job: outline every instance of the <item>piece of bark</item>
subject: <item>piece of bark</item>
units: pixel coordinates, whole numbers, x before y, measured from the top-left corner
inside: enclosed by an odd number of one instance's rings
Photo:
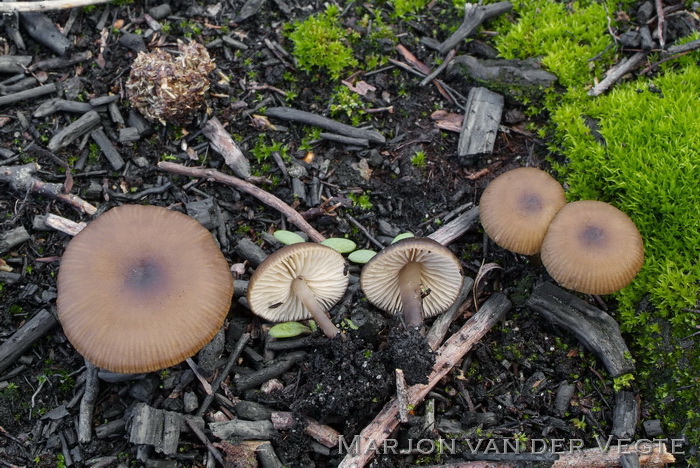
[[[276,359],[263,368],[250,374],[244,375],[237,374],[234,379],[236,388],[241,392],[258,386],[267,381],[280,375],[290,369],[292,365],[306,357],[307,352],[297,351],[282,356]]]
[[[478,224],[479,214],[479,209],[477,205],[441,227],[438,230],[427,236],[443,245],[448,245]]]
[[[208,138],[213,149],[222,155],[226,164],[232,169],[235,175],[243,179],[248,179],[251,175],[250,164],[240,148],[216,117],[214,117],[206,122],[202,129],[202,133]]]
[[[463,21],[456,31],[439,46],[439,51],[441,55],[445,55],[451,50],[455,48],[461,41],[473,34],[480,25],[487,20],[511,10],[513,6],[510,2],[505,1],[497,3],[481,6],[470,3],[466,3],[464,9],[465,9]]]
[[[88,112],[54,135],[49,142],[47,146],[50,151],[54,152],[68,145],[85,134],[89,133],[97,128],[100,123],[100,115],[94,110]]]
[[[241,400],[235,404],[234,411],[239,418],[252,421],[261,420],[270,420],[273,410],[259,403],[250,401]]]
[[[59,98],[54,98],[43,102],[40,106],[36,108],[32,115],[37,118],[45,117],[57,112],[69,112],[82,114],[95,109],[91,104],[85,102],[71,101]]]
[[[633,55],[622,60],[612,68],[606,72],[606,77],[587,92],[589,96],[597,96],[603,93],[616,83],[626,74],[630,72],[640,65],[647,55],[647,52],[638,52]]]
[[[32,176],[41,168],[37,163],[29,163],[21,166],[0,166],[0,182],[8,183],[12,189],[20,193],[25,194],[28,192],[37,193],[50,198],[57,199],[73,207],[81,213],[95,214],[97,208],[73,194],[64,193],[64,184],[44,182]]]
[[[30,239],[30,236],[26,229],[22,226],[18,227],[10,230],[0,235],[0,255],[27,241]]]
[[[509,309],[511,305],[510,301],[502,293],[495,293],[482,305],[481,309],[464,324],[459,331],[449,338],[438,350],[434,367],[428,378],[428,384],[418,384],[409,388],[408,392],[409,404],[417,406],[437,383],[456,365],[471,348],[477,342],[502,318]],[[362,468],[376,454],[372,447],[381,447],[386,438],[393,432],[398,423],[398,403],[395,396],[384,407],[368,426],[364,428],[354,441],[357,441],[357,447],[345,456],[337,468]]]
[[[0,374],[18,359],[38,340],[51,330],[58,322],[56,318],[47,309],[42,309],[37,314],[24,324],[8,339],[0,346]]]
[[[613,379],[634,371],[634,364],[616,321],[605,312],[579,299],[575,296],[549,282],[546,282],[536,288],[525,304],[553,323],[560,326],[572,334],[601,360]]]
[[[78,423],[78,440],[81,444],[85,444],[91,441],[92,437],[92,424],[94,413],[94,407],[99,391],[99,387],[98,368],[85,359],[86,366],[85,375],[85,391],[81,400]]]
[[[131,419],[131,429],[129,437],[130,443],[141,445],[148,445],[152,446],[159,452],[168,455],[176,453],[182,424],[182,414],[176,412],[163,410],[154,408],[144,403],[138,403],[134,408]]]
[[[499,94],[482,87],[472,87],[469,93],[459,140],[457,152],[461,162],[466,165],[472,163],[474,156],[492,153],[500,124],[505,99]]]
[[[239,23],[251,17],[257,13],[261,7],[265,0],[247,0],[242,7],[234,21],[237,23]]]
[[[209,429],[214,436],[220,439],[225,440],[234,437],[241,440],[270,440],[276,437],[277,433],[271,421],[264,420],[256,421],[246,421],[238,419],[227,421],[209,423]]]
[[[436,127],[443,130],[459,133],[461,129],[463,121],[463,115],[452,113],[443,110],[439,110],[431,113],[431,119],[434,120]]]
[[[55,83],[51,83],[30,89],[10,94],[0,97],[0,107],[3,106],[12,104],[27,99],[33,99],[40,96],[53,93],[57,91],[57,87]]]
[[[0,73],[14,74],[17,73],[24,73],[24,69],[28,66],[31,61],[33,57],[25,55],[4,55],[0,57]]]
[[[384,136],[375,130],[366,130],[350,126],[316,114],[287,107],[271,107],[266,110],[265,115],[269,117],[298,122],[308,125],[322,128],[334,133],[356,138],[365,139],[373,143],[384,143],[386,140]]]
[[[613,426],[610,433],[619,439],[631,439],[635,433],[638,420],[639,411],[638,404],[635,394],[629,391],[618,391],[615,396],[615,405],[613,413]]]
[[[98,145],[108,161],[113,170],[118,171],[124,167],[125,163],[121,156],[109,139],[102,128],[98,128],[91,133],[90,135],[93,140]]]
[[[408,422],[408,400],[407,385],[404,374],[403,369],[395,368],[396,391],[396,395],[398,407],[399,422],[404,423]]]
[[[500,88],[516,87],[537,92],[552,85],[558,79],[555,75],[544,70],[536,59],[527,59],[523,60],[513,59],[493,59],[481,60],[469,55],[461,55],[453,59],[448,68],[448,73],[453,76],[466,75],[489,86],[496,86]]]
[[[330,426],[324,425],[312,418],[308,417],[304,417],[306,424],[304,432],[322,445],[329,448],[334,448],[338,446],[341,434]],[[296,424],[293,413],[289,412],[273,412],[271,416],[271,420],[275,429],[280,430],[287,430],[293,428]]]
[[[576,386],[563,382],[559,387],[556,394],[555,398],[554,407],[559,415],[563,415],[569,410],[569,406],[572,398],[575,392]]]
[[[54,23],[48,16],[42,13],[28,12],[23,12],[19,14],[21,24],[29,35],[35,40],[48,48],[58,55],[63,56],[71,46],[71,42],[64,36],[63,36]]]
[[[586,467],[587,468],[605,468],[622,466],[621,462],[621,458],[624,453],[632,453],[638,455],[640,466],[647,467],[663,467],[668,464],[675,462],[675,457],[667,451],[666,446],[663,442],[653,443],[639,441],[628,445],[622,445],[611,444],[607,451],[600,448],[594,448],[577,451],[565,452],[559,455],[559,459],[552,464],[552,468]]]

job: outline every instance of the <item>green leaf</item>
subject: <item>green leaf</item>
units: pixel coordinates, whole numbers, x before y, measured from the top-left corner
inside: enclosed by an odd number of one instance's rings
[[[285,245],[290,245],[298,243],[302,243],[306,241],[302,237],[295,233],[290,231],[284,230],[278,230],[273,233],[275,238]]]
[[[268,332],[271,337],[278,338],[289,338],[299,336],[299,335],[311,333],[311,329],[308,327],[298,322],[286,322],[277,324],[270,328],[269,332]]]
[[[405,233],[401,233],[394,238],[391,243],[393,243],[392,244],[404,239],[409,238],[415,237],[414,234],[410,233],[411,232],[407,232]]]
[[[364,264],[368,262],[371,258],[375,256],[377,252],[371,250],[362,249],[356,250],[351,253],[348,257],[349,260],[355,263]]]
[[[353,252],[357,247],[354,241],[348,239],[342,238],[328,238],[320,243],[332,248],[341,254]]]

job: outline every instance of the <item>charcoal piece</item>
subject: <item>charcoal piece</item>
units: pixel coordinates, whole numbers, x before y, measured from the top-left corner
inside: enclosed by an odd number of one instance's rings
[[[121,143],[126,143],[131,142],[138,141],[141,137],[137,128],[133,127],[126,127],[119,130],[119,139]]]
[[[98,145],[108,161],[111,167],[116,171],[118,171],[122,169],[125,163],[121,156],[109,139],[102,128],[99,128],[91,133],[91,137]]]
[[[20,358],[32,345],[36,341],[58,324],[57,320],[47,309],[42,309],[13,334],[10,338],[0,345],[0,373]]]
[[[70,41],[64,36],[63,36],[54,23],[48,16],[42,13],[28,12],[19,13],[21,25],[32,38],[48,48],[58,55],[62,56],[67,52],[71,45]]]
[[[637,48],[641,45],[641,40],[640,33],[635,31],[627,31],[619,36],[620,43],[623,47],[630,48]]]
[[[4,55],[0,57],[0,73],[24,73],[24,69],[28,66],[31,61],[33,57],[24,55],[20,56],[14,55]]]
[[[557,391],[554,404],[555,409],[559,415],[564,415],[569,409],[570,402],[574,394],[576,388],[575,385],[572,385],[565,382],[560,385]]]
[[[0,235],[0,255],[27,241],[31,238],[28,232],[23,226],[19,226]]]
[[[153,7],[148,10],[148,14],[153,18],[157,20],[161,20],[171,15],[172,13],[170,4],[165,3]]]
[[[242,400],[235,404],[235,411],[239,418],[252,421],[261,420],[269,420],[272,414],[273,410],[259,403]]]
[[[465,115],[461,129],[457,152],[461,163],[467,165],[473,163],[473,156],[492,153],[500,124],[505,99],[499,94],[482,87],[475,87],[470,90],[465,111]]]
[[[262,263],[267,258],[267,254],[256,244],[244,236],[238,243],[235,248],[236,253],[244,259],[249,261],[252,266],[256,267]]]
[[[122,32],[119,39],[119,44],[135,53],[143,52],[147,51],[143,37],[141,35],[127,32]]]
[[[54,98],[43,102],[34,112],[32,116],[38,118],[45,117],[54,113],[63,111],[66,112],[78,113],[82,114],[93,110],[93,106],[88,103],[73,101],[58,98]]]
[[[243,440],[270,440],[276,437],[277,433],[273,426],[272,422],[265,420],[257,421],[231,420],[230,421],[209,423],[209,428],[214,436],[223,440],[234,437]]]
[[[613,426],[610,434],[620,439],[630,439],[634,436],[638,420],[638,416],[639,410],[636,398],[634,393],[629,391],[618,391],[615,396],[615,406],[613,414]]]
[[[146,137],[154,133],[153,127],[150,124],[141,114],[136,111],[132,109],[129,113],[127,121],[127,126],[135,128],[139,131],[138,132],[141,137]]]
[[[647,420],[642,423],[646,435],[648,438],[652,438],[656,437],[664,433],[661,422],[658,418],[653,420]]]
[[[52,137],[48,144],[48,150],[54,152],[68,145],[85,134],[89,133],[99,125],[100,121],[100,117],[98,113],[94,111],[90,111],[85,114],[57,133]]]

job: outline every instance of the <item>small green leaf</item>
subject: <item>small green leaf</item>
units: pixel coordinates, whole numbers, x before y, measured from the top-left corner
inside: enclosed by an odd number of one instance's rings
[[[353,241],[348,239],[342,238],[328,238],[320,243],[332,248],[338,252],[342,254],[349,253],[355,250],[357,246]]]
[[[278,230],[273,233],[275,238],[285,245],[290,245],[298,243],[302,243],[306,241],[302,237],[295,233],[290,231],[284,230]]]
[[[311,333],[311,329],[308,327],[298,322],[285,322],[283,323],[277,324],[270,328],[269,332],[268,332],[271,337],[278,338],[289,338],[298,336],[302,334],[306,334]]]
[[[415,237],[414,234],[407,232],[405,233],[401,233],[394,238],[391,243],[393,243],[392,244],[404,239],[409,238]]]
[[[363,264],[368,262],[371,258],[375,256],[377,252],[371,250],[362,249],[356,250],[351,253],[348,257],[349,260],[355,263]]]

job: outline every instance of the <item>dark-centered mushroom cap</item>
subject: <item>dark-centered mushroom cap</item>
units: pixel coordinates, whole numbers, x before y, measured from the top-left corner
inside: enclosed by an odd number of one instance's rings
[[[411,262],[419,263],[421,268],[421,282],[427,294],[422,301],[424,318],[440,314],[452,305],[459,293],[463,280],[462,270],[459,261],[448,248],[429,238],[407,238],[385,248],[369,261],[363,268],[360,281],[362,290],[369,301],[377,307],[392,314],[401,313],[403,308],[400,295],[399,274],[402,268]]]
[[[229,309],[233,293],[233,280],[227,262],[208,231],[200,223],[186,215],[160,207],[129,205],[109,210],[94,220],[70,242],[62,257],[58,277],[58,316],[67,337],[80,354],[99,367],[115,372],[136,373],[158,370],[178,363],[193,355],[214,337],[222,325]]]
[[[625,213],[606,203],[598,201],[578,201],[568,204],[560,210],[553,220],[543,242],[541,254],[542,262],[552,278],[564,287],[588,294],[607,294],[620,290],[631,282],[643,265],[644,257],[643,241],[635,225]]]
[[[541,245],[549,224],[555,215],[566,202],[563,188],[552,176],[541,170],[529,167],[524,167],[511,170],[500,175],[489,184],[481,196],[479,208],[481,222],[488,236],[498,245],[508,250],[525,255],[534,255],[540,251]]]
[[[306,242],[286,246],[273,253],[256,269],[249,282],[247,297],[250,308],[257,315],[273,322],[302,320],[312,318],[310,314],[299,297],[293,292],[293,279],[303,279],[321,306],[327,311],[342,297],[347,287],[349,278],[345,269],[345,261],[341,254],[329,247],[315,243]]]

